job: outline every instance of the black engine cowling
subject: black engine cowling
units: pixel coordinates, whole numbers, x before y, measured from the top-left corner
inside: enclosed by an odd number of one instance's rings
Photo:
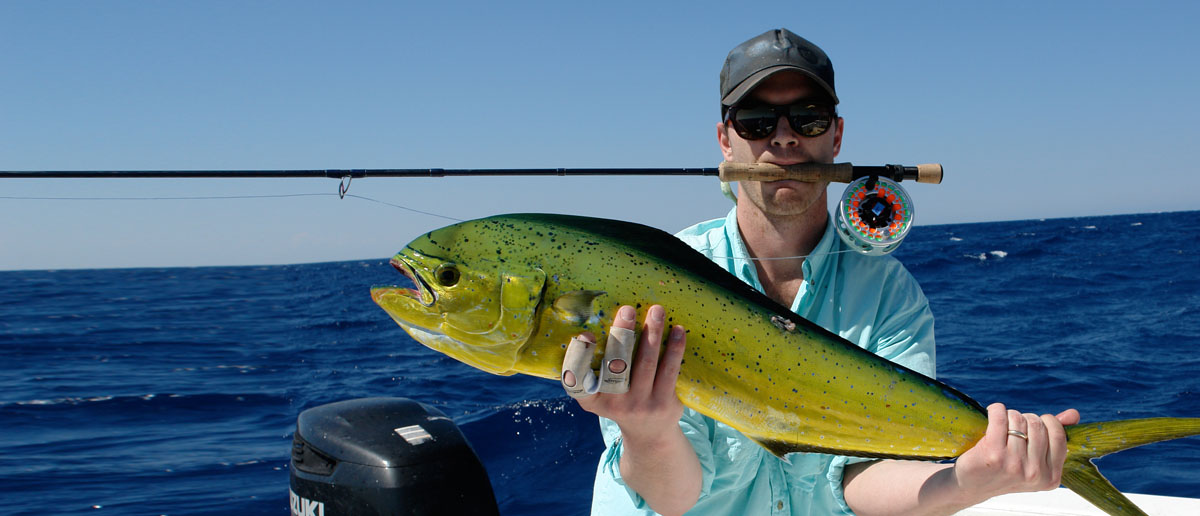
[[[484,467],[455,423],[437,409],[405,398],[365,398],[332,403],[304,410],[298,418],[293,442],[290,483],[291,515],[296,516],[382,515],[499,514],[493,491]]]

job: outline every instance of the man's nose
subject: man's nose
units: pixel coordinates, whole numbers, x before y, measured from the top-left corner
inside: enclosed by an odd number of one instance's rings
[[[786,116],[780,116],[775,130],[771,137],[771,144],[786,147],[798,146],[800,136],[795,132],[788,121]]]

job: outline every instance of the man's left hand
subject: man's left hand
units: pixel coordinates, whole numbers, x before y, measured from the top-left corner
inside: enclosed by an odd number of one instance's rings
[[[1059,487],[1067,451],[1065,425],[1077,424],[1081,418],[1077,410],[1070,409],[1056,415],[1023,414],[1014,410],[1007,410],[1003,404],[995,403],[988,407],[989,424],[984,437],[972,448],[958,458],[954,467],[954,477],[960,489],[980,496],[984,499],[1005,493],[1050,490]]]

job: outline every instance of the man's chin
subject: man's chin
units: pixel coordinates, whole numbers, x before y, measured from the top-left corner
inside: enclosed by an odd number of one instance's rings
[[[797,213],[805,211],[813,205],[820,204],[821,197],[824,192],[824,185],[789,180],[785,181],[772,182],[768,197],[773,206],[781,211],[792,213]]]

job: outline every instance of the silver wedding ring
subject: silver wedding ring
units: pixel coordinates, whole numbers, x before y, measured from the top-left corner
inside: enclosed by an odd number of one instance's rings
[[[1028,436],[1024,433],[1020,431],[1010,429],[1006,432],[1010,436],[1014,436],[1026,440],[1028,443]]]

